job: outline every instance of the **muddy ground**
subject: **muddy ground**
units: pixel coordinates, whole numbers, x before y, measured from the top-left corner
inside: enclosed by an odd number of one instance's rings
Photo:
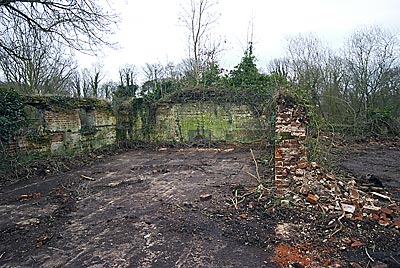
[[[74,169],[63,174],[51,176],[38,176],[0,188],[0,267],[217,267],[400,267],[400,231],[392,226],[384,227],[370,220],[356,221],[343,218],[343,229],[333,235],[334,230],[328,224],[334,216],[326,215],[315,209],[300,209],[289,205],[281,206],[281,201],[273,196],[272,175],[268,159],[269,151],[256,150],[255,154],[261,168],[260,172],[268,190],[263,192],[264,196],[250,194],[259,183],[248,173],[256,174],[253,160],[248,148],[226,147],[218,149],[204,149],[188,148],[182,149],[164,148],[160,150],[133,150],[110,156],[100,156],[96,163]],[[399,184],[400,147],[398,143],[379,145],[379,151],[367,144],[345,149],[347,156],[337,163],[345,172],[353,172],[363,184],[365,172],[384,177],[386,188],[398,202]],[[241,197],[235,209],[233,196],[239,193]]]

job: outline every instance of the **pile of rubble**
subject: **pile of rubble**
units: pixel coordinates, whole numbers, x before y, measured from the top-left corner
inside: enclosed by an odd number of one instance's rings
[[[376,221],[383,226],[392,226],[400,229],[400,208],[390,197],[382,186],[364,187],[357,186],[355,178],[341,178],[325,173],[316,162],[309,163],[307,158],[305,144],[307,130],[306,126],[308,122],[307,109],[288,93],[278,92],[276,99],[277,104],[275,130],[276,135],[275,154],[275,175],[274,182],[276,189],[276,194],[282,198],[282,204],[287,204],[289,200],[295,205],[320,209],[324,213],[335,213],[339,215],[339,220],[346,217],[356,220],[361,220],[367,218]]]
[[[318,209],[327,214],[340,214],[341,218],[346,217],[355,220],[369,219],[375,221],[380,225],[400,229],[400,207],[388,194],[383,187],[374,185],[364,186],[358,186],[354,178],[343,178],[332,175],[326,174],[317,163],[313,162],[304,166],[304,168],[296,170],[295,176],[293,176],[292,181],[286,192],[282,197],[284,199],[290,197],[292,203],[298,206]]]

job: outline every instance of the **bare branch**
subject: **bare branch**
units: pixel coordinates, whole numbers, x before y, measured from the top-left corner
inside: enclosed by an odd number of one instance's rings
[[[117,15],[107,11],[96,0],[66,0],[60,1],[38,0],[0,0],[0,48],[8,54],[13,54],[10,47],[10,44],[4,43],[4,39],[14,36],[14,32],[21,22],[26,24],[31,32],[42,32],[52,39],[56,39],[61,43],[71,48],[92,54],[104,45],[110,46],[114,45],[105,37],[113,33],[113,29],[118,19]],[[106,0],[102,3],[107,3]]]

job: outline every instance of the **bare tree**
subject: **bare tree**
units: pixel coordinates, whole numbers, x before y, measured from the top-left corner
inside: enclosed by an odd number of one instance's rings
[[[135,97],[139,87],[138,88],[137,81],[137,67],[132,64],[128,64],[123,67],[120,68],[119,72],[120,80],[119,84],[113,92],[113,101],[119,102],[125,100],[125,99]]]
[[[346,77],[349,82],[349,92],[354,101],[357,100],[359,105],[356,108],[366,116],[368,111],[375,108],[376,102],[378,97],[383,91],[388,84],[388,79],[394,78],[391,75],[393,69],[399,62],[399,50],[398,41],[395,35],[385,31],[378,27],[367,27],[354,32],[346,42],[344,52],[344,57],[346,60]]]
[[[105,99],[108,100],[112,100],[113,95],[116,91],[118,87],[118,85],[117,83],[112,81],[107,81],[109,82],[104,83],[100,86],[99,95],[100,97]]]
[[[73,96],[77,98],[81,98],[83,93],[82,88],[83,84],[82,77],[78,70],[75,70],[72,75],[71,78],[71,85],[73,93]]]
[[[98,63],[94,63],[90,69],[86,68],[82,70],[83,84],[83,93],[84,97],[92,97],[96,98],[100,97],[99,93],[100,85],[101,81],[104,79],[105,75],[104,71],[104,67],[102,63],[96,62]]]
[[[289,76],[293,82],[294,82],[301,88],[307,90],[314,105],[319,105],[319,96],[323,89],[323,82],[324,70],[326,63],[326,59],[329,49],[324,46],[319,38],[313,34],[300,35],[288,38],[286,48],[288,53],[289,65]]]
[[[146,63],[144,67],[142,68],[145,75],[147,81],[152,81],[156,82],[164,77],[164,67],[163,65],[159,63],[155,63],[151,64],[150,63]]]
[[[129,86],[136,85],[137,81],[137,68],[136,66],[131,64],[127,64],[119,70],[120,81],[120,85],[123,86]]]
[[[117,16],[114,14],[105,10],[104,7],[108,5],[108,9],[111,9],[106,0],[101,5],[98,1],[92,0],[63,0],[59,1],[45,0],[0,0],[0,49],[7,54],[12,56],[23,57],[15,49],[21,46],[18,42],[18,29],[21,24],[25,24],[28,28],[27,33],[36,35],[40,33],[46,36],[48,39],[57,40],[63,44],[75,49],[85,52],[92,52],[104,44],[111,45],[107,40],[106,35],[112,33],[113,27],[117,20]]]
[[[163,65],[159,63],[146,63],[142,68],[146,80],[142,88],[142,92],[141,93],[145,95],[151,93],[157,92],[158,90],[160,91],[160,95],[162,95],[162,91],[160,83],[164,77],[165,75],[165,69]]]
[[[289,78],[288,77],[289,71],[289,59],[287,58],[276,58],[272,60],[271,60],[268,65],[267,68],[270,74],[276,75],[285,79]]]
[[[42,95],[45,94],[68,94],[67,87],[69,80],[72,75],[76,65],[72,58],[58,42],[41,32],[31,32],[27,25],[22,23],[14,29],[14,41],[18,41],[18,46],[14,47],[12,56],[4,50],[0,50],[0,67],[8,83],[14,84],[21,93]],[[10,36],[6,36],[1,42],[14,42],[9,40]]]
[[[190,4],[187,8],[183,8],[183,12],[179,19],[189,32],[189,59],[193,59],[193,68],[194,78],[197,84],[199,83],[202,71],[202,67],[205,63],[204,56],[209,59],[211,55],[213,57],[218,50],[216,46],[209,47],[209,44],[216,45],[217,43],[210,42],[210,37],[209,32],[213,24],[217,22],[218,16],[212,10],[216,3],[211,0],[191,0]],[[211,52],[211,54],[207,53]]]

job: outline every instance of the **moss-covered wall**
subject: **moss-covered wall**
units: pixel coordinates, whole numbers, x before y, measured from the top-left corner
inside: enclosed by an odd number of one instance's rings
[[[99,100],[84,99],[80,100],[63,97],[27,97],[25,100],[25,113],[27,118],[27,122],[24,128],[20,130],[18,135],[13,138],[10,143],[9,148],[10,153],[31,153],[41,155],[53,155],[68,154],[72,155],[87,150],[97,149],[104,146],[116,143],[116,120],[110,104]]]
[[[201,139],[212,141],[242,142],[244,143],[259,140],[265,135],[265,126],[267,121],[265,117],[255,118],[247,106],[230,103],[215,103],[211,101],[198,102],[178,103],[171,104],[165,103],[159,106],[156,115],[156,123],[151,140],[160,141],[174,141],[189,142]]]
[[[11,140],[8,147],[9,153],[32,153],[42,155],[75,154],[87,150],[91,150],[113,144],[117,141],[174,142],[196,143],[211,142],[233,142],[248,143],[267,140],[272,133],[270,121],[272,113],[260,105],[247,102],[231,101],[231,98],[216,98],[213,94],[206,99],[187,98],[152,102],[139,98],[128,100],[120,106],[116,116],[109,102],[91,99],[78,99],[62,97],[25,97],[24,101],[27,124]]]
[[[160,102],[156,106],[150,107],[143,105],[137,105],[133,104],[130,111],[126,108],[118,112],[118,130],[121,134],[121,139],[136,141],[169,142],[196,142],[200,141],[219,142],[232,142],[249,143],[261,140],[271,133],[270,124],[270,115],[265,114],[260,116],[256,116],[248,105],[209,100],[203,101],[197,101],[175,102]],[[140,102],[140,100],[134,100]]]

